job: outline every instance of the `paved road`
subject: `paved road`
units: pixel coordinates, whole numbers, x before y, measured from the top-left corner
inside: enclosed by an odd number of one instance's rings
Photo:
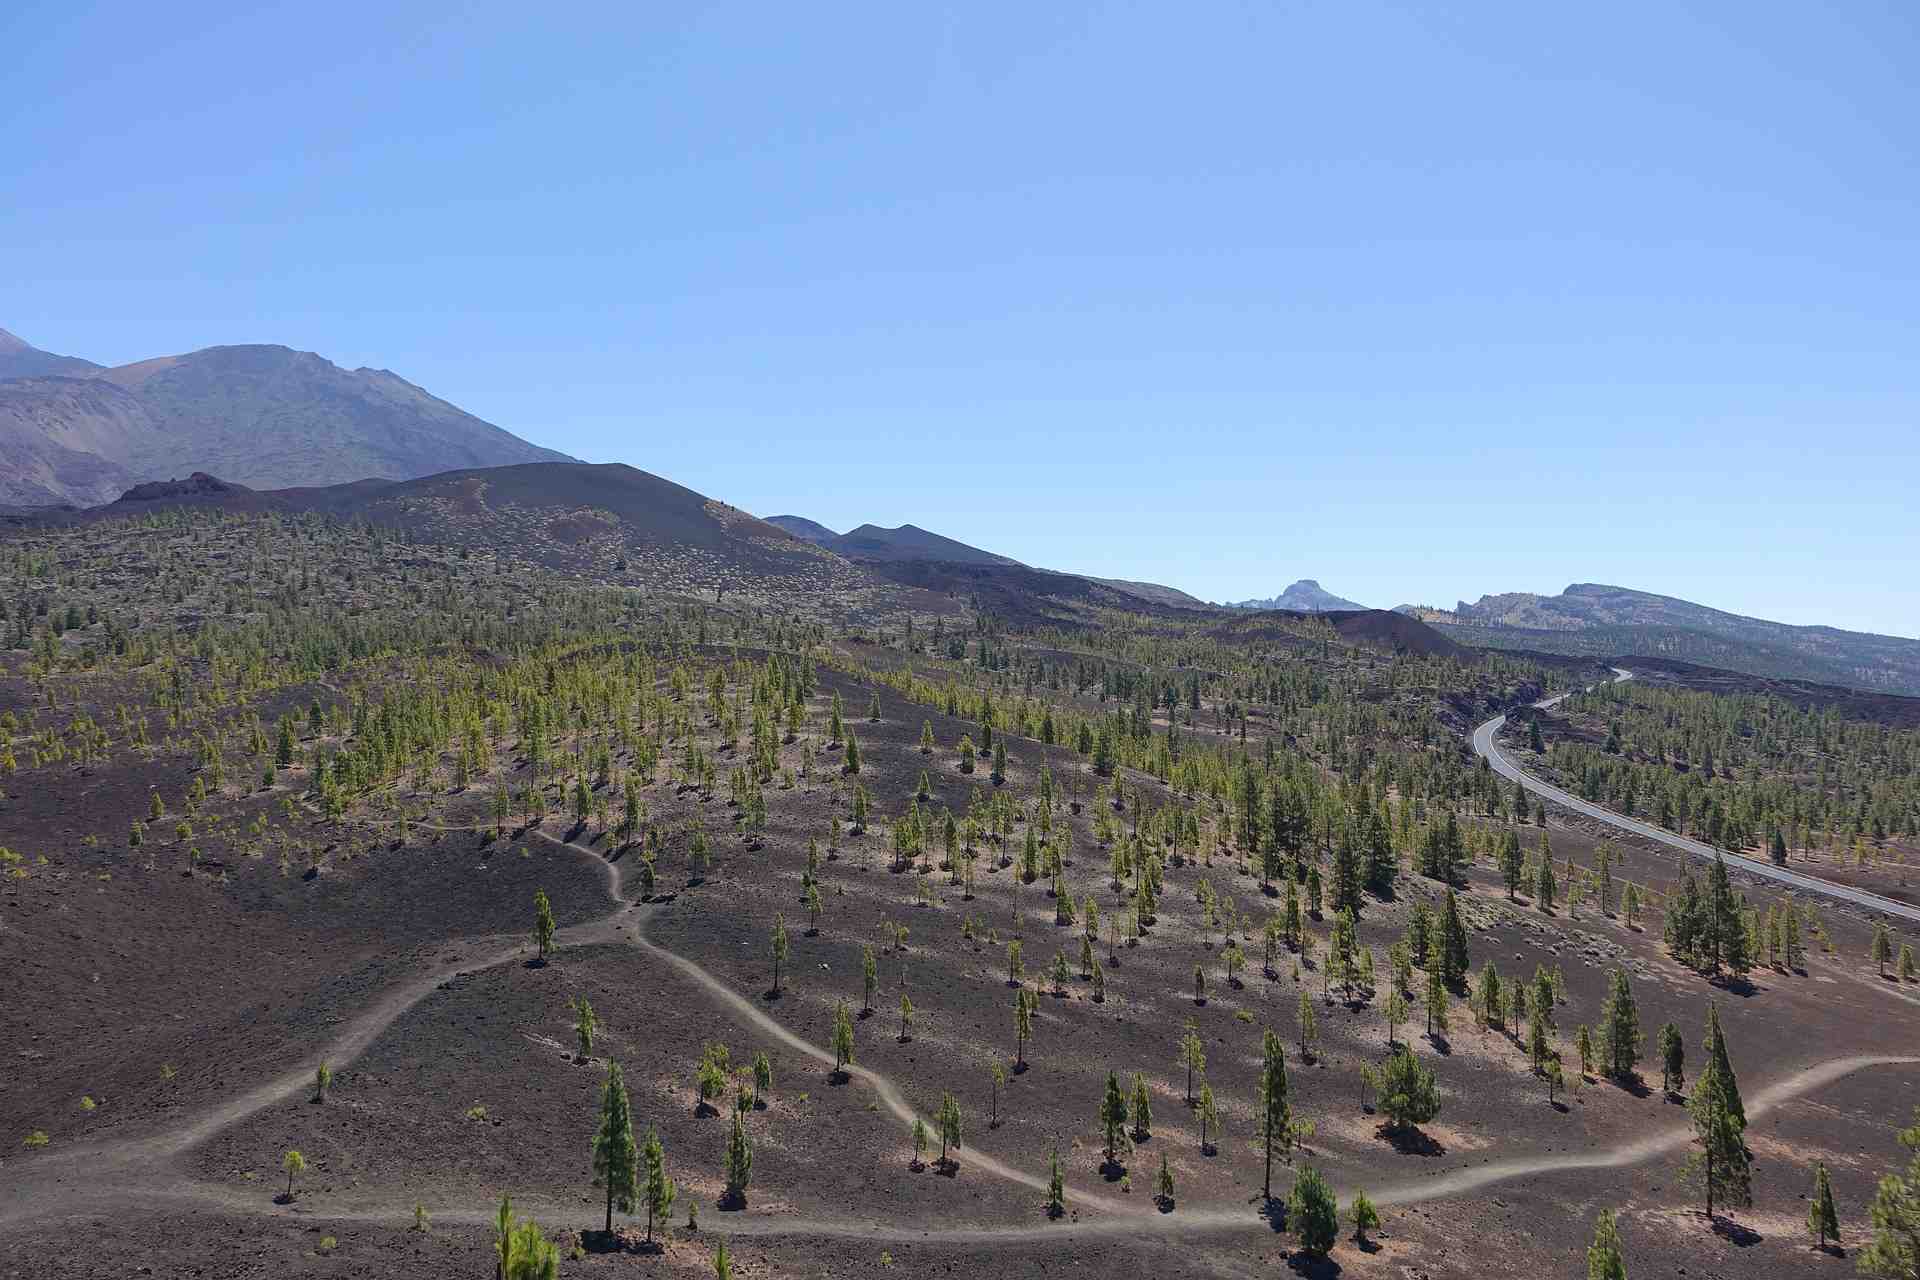
[[[1478,726],[1471,737],[1474,751],[1487,759],[1495,772],[1522,785],[1528,791],[1627,832],[1650,839],[1710,862],[1718,852],[1708,845],[1602,807],[1572,795],[1523,771],[1504,754],[1494,739],[1508,717],[1500,715]],[[1866,891],[1830,882],[1775,866],[1770,862],[1719,851],[1730,866],[1801,890],[1914,921],[1920,921],[1920,908]],[[1553,707],[1569,695],[1563,694],[1533,704],[1542,710]],[[1615,683],[1632,678],[1632,673],[1616,667]]]

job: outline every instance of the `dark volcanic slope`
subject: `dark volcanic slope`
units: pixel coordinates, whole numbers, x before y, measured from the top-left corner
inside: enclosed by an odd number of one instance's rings
[[[864,523],[828,545],[837,552],[852,559],[898,561],[903,560],[927,560],[971,564],[1019,566],[1018,562],[909,524],[890,529]]]
[[[1361,610],[1357,611],[1328,611],[1321,614],[1343,638],[1362,646],[1400,654],[1427,656],[1460,657],[1467,651],[1436,629],[1413,618],[1388,610]]]
[[[114,518],[161,506],[211,507],[219,510],[309,512],[401,530],[424,541],[488,551],[674,591],[843,591],[873,585],[867,574],[834,555],[731,506],[628,465],[563,462],[462,470],[404,481],[361,481],[340,485],[259,491],[199,473],[187,480],[141,485],[116,502],[84,513],[86,519]],[[76,517],[47,512],[49,523]]]
[[[765,517],[766,522],[817,545],[830,546],[839,539],[840,535],[818,522],[796,515],[777,515]]]
[[[1336,611],[1271,611],[1233,613],[1209,630],[1210,635],[1227,642],[1300,644],[1312,642],[1316,626],[1330,627],[1342,640],[1357,646],[1395,654],[1448,657],[1472,657],[1471,652],[1419,620],[1396,612],[1380,610]]]

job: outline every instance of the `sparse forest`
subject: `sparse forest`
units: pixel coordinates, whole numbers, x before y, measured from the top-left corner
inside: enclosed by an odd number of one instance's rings
[[[915,1256],[914,1224],[1022,1235],[1107,1222],[1093,1248],[1190,1221],[1251,1256],[1279,1230],[1305,1256],[1432,1266],[1495,1194],[1528,1202],[1533,1181],[1666,1134],[1626,1167],[1697,1188],[1703,1218],[1629,1174],[1592,1173],[1604,1212],[1591,1256],[1716,1258],[1730,1229],[1752,1233],[1785,1274],[1809,1267],[1771,1220],[1818,1174],[1838,1213],[1818,1234],[1865,1246],[1875,1171],[1777,1138],[1758,1159],[1742,1105],[1777,1109],[1784,1133],[1815,1131],[1802,1098],[1818,1089],[1862,1148],[1904,1120],[1847,1088],[1914,1057],[1896,1027],[1916,998],[1910,936],[1549,816],[1471,756],[1462,737],[1486,713],[1579,686],[1582,671],[1513,657],[1383,654],[1308,618],[1230,625],[1116,612],[1068,625],[1019,626],[953,598],[660,594],[453,541],[321,516],[181,511],[12,533],[0,546],[0,853],[6,872],[0,944],[25,993],[0,1019],[23,1053],[0,1108],[19,1153],[0,1173],[29,1240],[58,1161],[143,1143],[101,1186],[102,1198],[169,1183],[225,1213],[272,1212],[275,1191],[372,1259],[389,1224],[456,1258],[482,1248],[501,1274],[569,1274],[615,1252],[703,1267],[781,1257],[776,1220],[860,1238],[836,1266]],[[1739,848],[1782,834],[1792,852],[1860,840],[1892,860],[1916,822],[1914,734],[1746,698],[1627,686],[1570,700],[1566,725],[1607,725],[1602,745],[1553,731],[1544,758],[1581,793]],[[1402,1205],[1453,1197],[1471,1214],[1410,1215]]]

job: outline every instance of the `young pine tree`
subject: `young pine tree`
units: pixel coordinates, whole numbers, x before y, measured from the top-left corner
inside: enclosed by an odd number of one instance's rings
[[[1898,1140],[1912,1154],[1906,1169],[1881,1178],[1870,1208],[1875,1237],[1860,1256],[1860,1269],[1866,1274],[1893,1280],[1911,1280],[1920,1273],[1920,1108],[1915,1109],[1913,1125],[1899,1133]]]
[[[605,1231],[611,1235],[613,1212],[616,1206],[624,1213],[632,1213],[640,1199],[639,1160],[631,1125],[631,1112],[621,1066],[617,1063],[610,1063],[603,1087],[601,1124],[592,1146],[592,1163],[596,1180],[606,1191]]]
[[[1587,1252],[1588,1280],[1627,1280],[1627,1271],[1614,1213],[1610,1210],[1603,1210],[1596,1219],[1593,1241]]]
[[[725,1186],[724,1199],[729,1203],[737,1206],[745,1204],[747,1191],[750,1184],[753,1159],[752,1149],[744,1127],[744,1118],[742,1112],[736,1111],[724,1158]]]
[[[1194,1082],[1197,1074],[1203,1081],[1206,1062],[1203,1043],[1198,1035],[1194,1020],[1189,1017],[1180,1046],[1180,1060],[1187,1072],[1186,1098],[1189,1107],[1194,1105]]]
[[[1126,1099],[1116,1073],[1110,1070],[1108,1076],[1099,1111],[1105,1161],[1109,1165],[1117,1165],[1124,1150],[1127,1113]]]
[[[1816,1240],[1816,1247],[1824,1253],[1827,1249],[1829,1239],[1838,1242],[1840,1233],[1828,1170],[1824,1162],[1816,1162],[1814,1188],[1809,1208],[1807,1224],[1809,1232]]]
[[[655,1219],[663,1221],[670,1215],[677,1193],[676,1183],[666,1174],[663,1149],[656,1131],[651,1130],[643,1151],[643,1161],[646,1170],[643,1197],[648,1208],[647,1241],[651,1243]]]
[[[960,1150],[963,1144],[963,1117],[957,1100],[951,1092],[946,1092],[937,1116],[937,1127],[941,1143],[940,1163],[943,1168],[951,1168],[953,1164],[950,1152]]]
[[[1682,1173],[1704,1193],[1707,1216],[1712,1217],[1717,1203],[1744,1206],[1751,1203],[1751,1166],[1744,1142],[1745,1115],[1717,1015],[1717,1007],[1710,1004],[1705,1061],[1689,1104],[1695,1132],[1696,1148]]]
[[[1603,1007],[1600,1022],[1600,1051],[1602,1067],[1607,1074],[1618,1081],[1630,1081],[1634,1076],[1639,1056],[1641,1035],[1635,1002],[1623,970],[1615,970]]]
[[[1260,1081],[1261,1135],[1263,1158],[1263,1196],[1271,1201],[1271,1169],[1275,1154],[1287,1155],[1291,1150],[1294,1134],[1290,1102],[1290,1083],[1284,1060],[1284,1052],[1278,1037],[1269,1029],[1262,1035],[1263,1058]]]
[[[848,1067],[854,1063],[854,1043],[853,1020],[845,1002],[841,1001],[836,1006],[831,1042],[835,1063],[834,1071],[836,1075],[844,1076]]]
[[[1324,1257],[1338,1236],[1337,1202],[1330,1186],[1317,1169],[1307,1165],[1298,1172],[1288,1204],[1288,1216],[1305,1252],[1314,1257]]]
[[[553,947],[556,930],[555,922],[545,890],[537,888],[534,899],[535,913],[534,940],[536,944],[538,961],[543,964],[547,961]]]
[[[1674,1023],[1668,1022],[1662,1026],[1658,1038],[1658,1051],[1661,1057],[1663,1091],[1671,1097],[1678,1097],[1685,1089],[1685,1055],[1683,1037]]]
[[[780,994],[780,981],[781,967],[789,955],[789,939],[783,916],[778,916],[770,938],[769,953],[773,970],[773,980],[771,994],[776,997]]]

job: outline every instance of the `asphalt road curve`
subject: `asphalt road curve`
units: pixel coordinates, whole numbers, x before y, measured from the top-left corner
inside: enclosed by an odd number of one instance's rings
[[[1507,757],[1494,740],[1507,718],[1503,713],[1479,725],[1472,734],[1472,747],[1499,775],[1519,782],[1527,791],[1632,834],[1638,835],[1707,861],[1722,855],[1730,867],[1790,886],[1801,892],[1818,895],[1909,920],[1920,921],[1920,908],[1869,892],[1818,879],[1760,860],[1721,851],[1703,843],[1583,800],[1523,771]],[[1536,708],[1548,709],[1570,695],[1564,694],[1534,703]],[[1616,667],[1615,683],[1632,678],[1632,673]]]

